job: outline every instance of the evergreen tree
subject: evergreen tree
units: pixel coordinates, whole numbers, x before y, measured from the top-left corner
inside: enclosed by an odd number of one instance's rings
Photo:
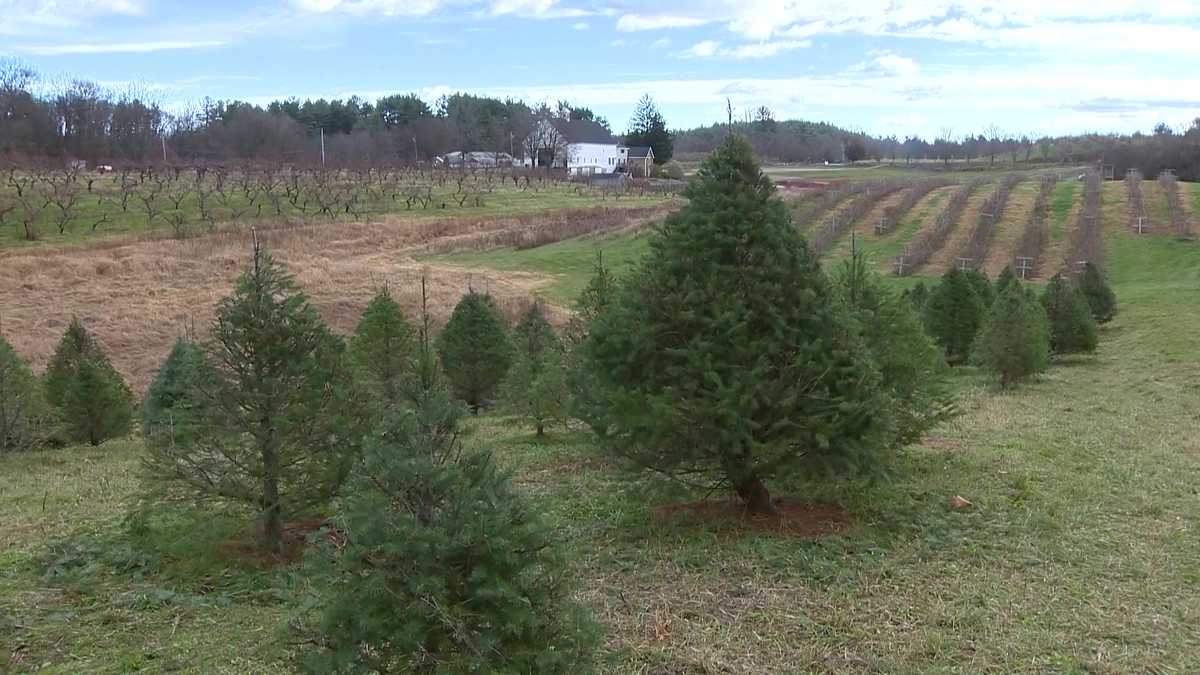
[[[149,437],[146,467],[150,478],[162,484],[165,497],[188,496],[256,509],[262,521],[262,546],[277,553],[283,547],[283,520],[325,503],[337,493],[358,453],[361,421],[359,403],[354,400],[342,341],[330,332],[287,272],[256,244],[251,268],[241,276],[232,295],[219,302],[195,388],[195,400],[173,408],[175,435]]]
[[[939,283],[930,293],[926,311],[926,325],[931,336],[944,350],[949,363],[962,363],[969,357],[971,348],[982,322],[984,306],[967,276],[956,268],[946,272]]]
[[[1088,262],[1078,283],[1078,287],[1086,299],[1097,324],[1103,324],[1111,321],[1117,312],[1117,298],[1098,267]]]
[[[923,320],[929,297],[929,289],[923,281],[919,281],[913,288],[904,290],[903,296],[909,300],[917,314]]]
[[[660,165],[667,162],[673,157],[673,137],[667,127],[665,119],[648,93],[644,94],[638,102],[626,135],[626,144],[632,146],[647,146],[652,149],[655,163]]]
[[[414,672],[418,673],[515,672],[564,673],[587,671],[597,635],[585,612],[570,599],[570,570],[554,546],[554,532],[515,490],[486,453],[463,454],[458,442],[458,426],[465,411],[450,395],[438,373],[425,321],[417,349],[417,366],[403,386],[409,405],[390,411],[386,432],[366,444],[363,460],[337,522],[342,546],[326,546],[327,556],[311,558],[318,574],[316,647],[303,656],[303,667],[311,672]]]
[[[7,341],[0,334],[0,453],[30,448],[38,439],[48,421],[48,412],[43,396],[41,386],[28,366],[15,352]]]
[[[856,251],[844,264],[834,278],[834,286],[840,301],[856,320],[859,334],[869,349],[880,372],[884,389],[892,398],[895,412],[896,432],[894,446],[899,447],[919,440],[922,434],[947,415],[951,408],[951,396],[947,381],[948,370],[942,351],[924,329],[911,299],[896,293],[868,266],[866,257]]]
[[[983,311],[986,311],[991,305],[995,298],[995,290],[985,274],[981,271],[977,269],[970,269],[964,273],[971,286],[974,290],[981,303]]]
[[[1048,366],[1050,346],[1049,329],[1045,311],[1025,290],[1020,283],[1008,285],[1003,294],[998,297],[989,311],[974,350],[974,358],[979,365],[999,376],[1001,385],[1006,387],[1045,370]]]
[[[562,342],[543,316],[539,303],[535,302],[521,318],[514,332],[515,345],[513,362],[501,387],[500,398],[509,410],[533,422],[538,437],[543,437],[545,425],[564,419],[566,412],[568,393]]]
[[[379,291],[367,305],[349,345],[349,355],[361,381],[377,396],[388,405],[394,405],[399,399],[398,384],[411,367],[411,361],[414,344],[414,330],[399,306],[385,288]]]
[[[997,277],[994,289],[994,297],[998,297],[1009,286],[1017,282],[1018,280],[1010,265],[1005,267]]]
[[[492,400],[511,363],[512,347],[504,320],[490,295],[476,293],[472,289],[457,304],[447,324],[438,338],[437,345],[443,368],[455,394],[468,403],[474,412]]]
[[[63,422],[71,440],[97,445],[106,440],[128,433],[132,424],[134,402],[132,393],[94,338],[77,319],[72,319],[44,375],[46,397],[61,413]]]
[[[871,467],[890,430],[890,418],[875,370],[842,314],[833,306],[829,284],[743,138],[731,135],[704,162],[695,181],[685,190],[689,203],[660,224],[651,236],[650,251],[632,278],[621,286],[620,298],[596,318],[588,342],[588,354],[607,391],[613,432],[609,436],[614,450],[655,471],[734,489],[752,513],[774,512],[766,481],[806,467]]]
[[[1046,312],[1049,323],[1051,352],[1059,354],[1082,353],[1094,352],[1098,342],[1096,325],[1086,298],[1080,290],[1071,286],[1060,274],[1056,274],[1047,284],[1041,297],[1041,303]]]
[[[143,435],[149,437],[164,433],[170,434],[175,431],[174,419],[178,407],[185,416],[190,414],[189,407],[194,403],[196,394],[194,389],[199,382],[200,370],[204,365],[204,355],[198,344],[183,338],[178,338],[147,392],[143,407]]]
[[[594,319],[612,303],[616,287],[614,278],[603,262],[602,254],[598,253],[593,269],[593,276],[575,303],[574,314],[566,327],[567,355],[567,383],[569,394],[568,411],[574,417],[584,422],[602,439],[606,434],[609,424],[606,414],[607,406],[607,395],[602,388],[603,380],[592,368],[593,362],[586,357],[585,345]]]
[[[116,372],[104,361],[87,359],[80,362],[68,386],[61,409],[68,435],[72,440],[96,446],[106,440],[129,433],[133,415],[132,394]]]

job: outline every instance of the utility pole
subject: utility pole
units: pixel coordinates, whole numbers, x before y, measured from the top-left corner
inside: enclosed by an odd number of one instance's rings
[[[414,135],[412,138],[414,153],[414,167],[419,163],[417,141],[417,139]]]
[[[160,136],[161,145],[162,151],[162,159],[165,165],[167,161],[167,154],[165,142],[165,136]]]
[[[326,161],[324,137],[323,126],[320,130],[320,140],[321,158],[322,166],[325,166]]]

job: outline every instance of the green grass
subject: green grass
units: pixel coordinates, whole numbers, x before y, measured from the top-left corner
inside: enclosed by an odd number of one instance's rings
[[[917,162],[907,165],[902,161],[840,167],[777,165],[764,166],[764,171],[775,180],[788,179],[813,180],[854,180],[896,178],[907,178],[916,179],[932,177],[940,177],[955,181],[961,181],[991,173],[1032,172],[1042,170],[1043,166],[1019,164],[1014,168],[1012,164],[999,158],[994,168],[985,161],[976,160],[968,166],[962,161],[951,162],[948,167],[939,162]]]
[[[430,261],[473,268],[482,268],[504,271],[530,272],[547,275],[553,280],[540,290],[547,301],[567,307],[571,306],[591,278],[598,253],[603,256],[604,264],[620,276],[630,265],[640,259],[647,249],[647,234],[640,234],[595,238],[576,238],[534,248],[521,250],[506,248],[489,251],[431,256]]]
[[[485,414],[469,442],[492,448],[559,531],[559,544],[572,554],[580,595],[606,628],[604,671],[626,673],[782,672],[863,673],[1200,673],[1200,364],[1200,244],[1131,234],[1120,216],[1121,195],[1107,185],[1104,202],[1109,272],[1121,305],[1117,319],[1103,329],[1099,354],[1060,360],[1043,378],[1013,390],[1000,392],[968,369],[956,374],[962,414],[940,426],[926,443],[899,452],[889,479],[880,483],[776,481],[775,492],[838,502],[855,517],[852,530],[817,541],[802,541],[658,515],[653,505],[698,494],[670,490],[647,478],[631,482],[583,430],[554,429],[544,442],[509,418]],[[291,672],[293,643],[281,626],[297,611],[286,594],[297,568],[266,573],[229,560],[219,543],[240,530],[235,514],[205,520],[196,514],[156,518],[147,533],[130,534],[123,517],[136,502],[139,443],[130,439],[95,449],[72,448],[0,458],[0,671],[89,672]],[[557,283],[585,276],[596,242],[580,240],[530,250],[484,254],[487,263],[562,275]],[[631,260],[645,241],[601,241],[607,258]],[[965,496],[975,507],[958,512],[946,506],[950,495]]]
[[[1054,242],[1061,241],[1069,229],[1068,218],[1080,191],[1080,182],[1073,180],[1059,181],[1054,187],[1050,199],[1050,208],[1048,221],[1050,240]]]

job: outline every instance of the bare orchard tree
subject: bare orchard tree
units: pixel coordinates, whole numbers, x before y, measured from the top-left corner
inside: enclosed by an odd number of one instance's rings
[[[531,158],[536,166],[542,166],[551,167],[560,160],[566,162],[569,145],[566,139],[549,117],[539,115],[531,130],[529,135],[521,145],[527,156]]]
[[[994,122],[985,127],[984,134],[987,145],[986,150],[989,160],[989,164],[994,167],[996,156],[1002,149],[1002,131]]]

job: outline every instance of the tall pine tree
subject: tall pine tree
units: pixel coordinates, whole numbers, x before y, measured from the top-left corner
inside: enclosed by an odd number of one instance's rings
[[[255,243],[252,265],[240,278],[232,295],[219,302],[209,341],[204,343],[204,363],[186,406],[173,406],[175,434],[149,437],[147,467],[149,477],[163,484],[165,496],[197,498],[254,509],[262,520],[261,541],[264,550],[278,552],[283,548],[283,521],[329,501],[339,490],[359,452],[362,422],[359,402],[354,399],[343,342],[332,334],[286,271]]]
[[[397,404],[399,397],[398,387],[402,378],[411,368],[412,353],[414,348],[414,329],[405,316],[402,309],[386,289],[382,289],[369,302],[350,341],[349,354],[360,379],[380,400],[389,405]]]
[[[1041,303],[1046,312],[1049,323],[1051,352],[1058,354],[1085,353],[1095,352],[1097,346],[1097,327],[1086,298],[1078,288],[1074,287],[1060,274],[1056,274],[1047,284],[1041,297]]]
[[[646,146],[652,149],[655,163],[662,164],[673,158],[673,137],[667,127],[665,119],[649,94],[644,94],[639,100],[629,124],[625,139],[627,146]]]
[[[468,403],[474,411],[492,401],[500,384],[508,370],[512,359],[512,345],[504,320],[491,296],[470,290],[458,303],[437,341],[437,347],[443,367],[455,394]]]
[[[1019,281],[1006,287],[1005,291],[997,297],[988,313],[974,349],[974,359],[980,366],[997,375],[1002,386],[1007,387],[1045,370],[1049,362],[1050,343],[1048,323],[1045,312],[1038,302],[1027,293]]]
[[[500,398],[512,412],[531,421],[538,437],[543,437],[546,425],[565,418],[569,396],[562,342],[542,314],[540,303],[536,302],[522,316],[514,331],[514,360],[501,387]]]
[[[954,267],[946,272],[937,286],[930,292],[925,314],[926,326],[930,334],[943,349],[949,363],[961,363],[967,360],[983,319],[984,305],[967,275]]]
[[[891,428],[890,414],[875,370],[852,329],[832,302],[830,286],[771,184],[755,162],[748,142],[732,134],[703,162],[697,178],[684,192],[690,202],[659,225],[650,239],[650,251],[615,302],[595,320],[587,350],[609,393],[612,449],[658,472],[735,490],[751,512],[769,513],[775,510],[767,485],[771,478],[814,466],[873,466]]]
[[[609,422],[607,416],[607,396],[603,388],[604,379],[595,371],[593,360],[586,358],[586,342],[596,317],[611,304],[616,292],[615,279],[603,262],[603,254],[598,252],[593,269],[593,276],[575,303],[574,314],[566,327],[567,352],[567,383],[570,395],[568,410],[572,416],[584,422],[602,439],[607,433]]]

